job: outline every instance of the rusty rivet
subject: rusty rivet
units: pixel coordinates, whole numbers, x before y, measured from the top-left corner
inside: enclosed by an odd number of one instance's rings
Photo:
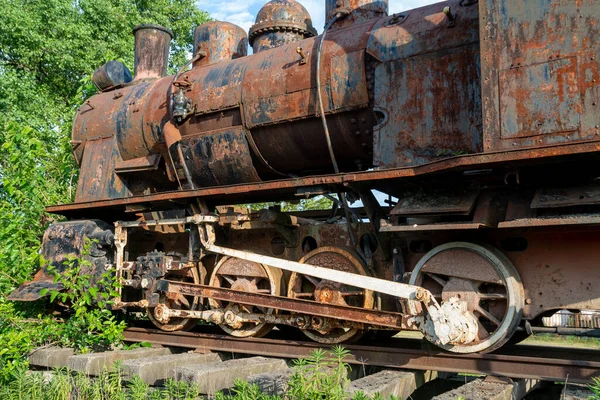
[[[527,303],[525,304],[532,304],[532,299],[531,298],[527,298],[525,302]]]
[[[368,135],[370,135],[371,131],[370,133],[370,130],[365,130],[365,134]]]
[[[355,124],[357,122],[356,119],[352,118],[351,121],[352,124]]]
[[[594,102],[593,101],[592,106],[596,106],[596,104],[598,103]]]

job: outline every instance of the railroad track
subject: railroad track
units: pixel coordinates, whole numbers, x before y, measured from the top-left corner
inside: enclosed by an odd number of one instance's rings
[[[551,381],[566,381],[577,383],[589,383],[592,377],[600,375],[600,351],[596,350],[519,345],[505,348],[490,354],[468,354],[460,355],[448,353],[429,347],[423,340],[399,339],[391,339],[384,341],[378,341],[378,345],[360,344],[344,345],[352,353],[345,361],[356,366],[362,364],[393,368],[479,374],[516,378],[537,379]],[[204,332],[166,332],[155,329],[135,327],[126,330],[125,339],[130,342],[148,342],[161,345],[194,349],[201,351],[214,351],[285,358],[307,357],[314,349],[328,347],[321,344],[294,339],[288,339],[273,335],[268,338],[237,338],[208,331]]]

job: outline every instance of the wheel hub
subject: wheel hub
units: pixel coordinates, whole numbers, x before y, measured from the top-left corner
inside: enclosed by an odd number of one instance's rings
[[[442,298],[443,302],[447,302],[454,298],[462,303],[465,311],[474,312],[480,303],[481,299],[479,295],[475,284],[471,281],[459,278],[451,278],[443,288],[442,293]]]

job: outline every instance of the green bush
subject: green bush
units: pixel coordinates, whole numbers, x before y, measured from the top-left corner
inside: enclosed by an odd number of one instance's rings
[[[54,283],[61,283],[64,289],[50,291],[43,289],[42,295],[50,294],[50,302],[59,299],[61,303],[69,306],[70,316],[64,323],[61,330],[60,345],[73,348],[82,353],[99,348],[107,348],[113,345],[122,343],[123,335],[126,325],[124,321],[118,319],[110,309],[113,299],[118,296],[118,290],[121,286],[112,270],[105,271],[98,280],[94,279],[90,273],[81,273],[90,269],[93,265],[86,258],[93,243],[88,240],[84,245],[81,259],[68,255],[62,274],[52,265],[47,266],[49,274],[54,276]]]

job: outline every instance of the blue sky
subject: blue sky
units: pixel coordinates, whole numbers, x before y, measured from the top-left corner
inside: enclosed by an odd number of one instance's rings
[[[197,0],[198,7],[203,10],[209,12],[214,19],[230,22],[239,25],[247,31],[254,22],[255,17],[258,11],[268,0],[239,0],[229,1],[207,0]],[[321,33],[324,23],[324,8],[325,0],[297,0],[306,7],[312,17],[315,28]],[[391,14],[438,2],[439,0],[389,0],[390,15]]]

